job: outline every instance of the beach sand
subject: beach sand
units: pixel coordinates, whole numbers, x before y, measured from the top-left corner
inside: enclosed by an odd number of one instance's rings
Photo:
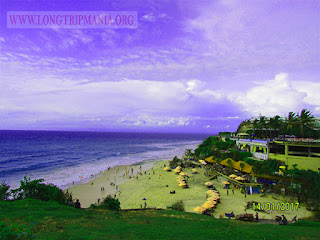
[[[141,171],[145,171],[152,168],[156,162],[149,162],[141,162],[137,164],[131,165],[121,165],[110,168],[110,170],[106,170],[101,176],[94,179],[86,183],[79,185],[75,185],[67,189],[69,193],[72,193],[73,199],[79,199],[82,208],[89,208],[92,203],[97,203],[99,198],[101,199],[109,195],[114,196],[116,193],[119,198],[119,191],[122,192],[122,190],[119,185],[120,185],[127,181],[131,180],[130,176],[136,176],[138,171],[139,173],[141,165]],[[101,187],[105,187],[102,192]],[[129,170],[129,174],[125,173]],[[114,185],[109,184],[114,182]]]
[[[140,165],[126,166],[117,166],[109,170],[102,176],[88,183],[70,188],[68,192],[72,192],[74,199],[79,198],[83,207],[89,207],[91,203],[96,203],[98,198],[101,199],[109,194],[113,196],[116,192],[115,187],[110,185],[110,182],[117,184],[121,194],[117,194],[122,209],[140,208],[146,201],[147,207],[165,208],[180,200],[184,201],[185,211],[192,212],[195,207],[200,206],[206,202],[206,192],[209,189],[203,184],[209,180],[204,174],[203,169],[198,168],[199,174],[192,174],[191,168],[182,170],[190,177],[187,184],[191,187],[186,189],[179,187],[176,180],[178,175],[173,172],[167,172],[163,170],[164,165],[168,166],[168,161],[158,161],[156,162],[149,162],[141,165],[143,173],[145,170],[147,174],[139,175],[137,180],[136,176],[132,179],[122,177],[126,169],[131,171],[132,167],[135,174],[140,170]],[[297,201],[277,195],[262,197],[258,194],[244,196],[239,190],[235,189],[233,194],[231,188],[228,195],[227,190],[222,188],[225,186],[217,180],[210,180],[221,195],[220,203],[216,207],[213,216],[218,218],[221,213],[230,213],[232,212],[236,215],[245,213],[246,202],[252,201],[276,204],[288,201],[296,203]],[[300,218],[308,217],[313,214],[306,210],[305,206],[300,206],[298,210],[259,212],[259,219],[275,219],[275,216],[284,214],[289,221],[296,215]],[[255,214],[254,210],[248,209],[247,213]],[[105,191],[101,191],[101,186],[105,186]],[[170,194],[171,190],[175,190],[176,194]]]

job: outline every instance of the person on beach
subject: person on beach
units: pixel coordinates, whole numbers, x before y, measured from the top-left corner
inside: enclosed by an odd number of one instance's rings
[[[259,212],[256,212],[255,217],[256,222],[259,222],[258,213]]]
[[[232,192],[234,195],[234,190],[232,188]]]
[[[228,196],[229,192],[227,189],[227,194]]]
[[[80,209],[81,209],[81,205],[79,201],[79,199],[77,199],[74,205],[75,208]]]
[[[245,200],[246,198],[246,192],[245,194]]]

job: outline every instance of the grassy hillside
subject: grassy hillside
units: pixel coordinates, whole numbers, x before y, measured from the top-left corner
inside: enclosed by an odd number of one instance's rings
[[[28,239],[33,237],[36,239],[242,239],[319,239],[320,229],[320,223],[302,221],[286,226],[252,223],[248,223],[224,219],[216,219],[206,216],[175,211],[159,210],[133,211],[129,212],[123,211],[117,212],[98,210],[80,210],[53,202],[46,202],[30,199],[15,201],[0,201],[0,239],[16,239],[17,234],[21,234],[19,239]]]

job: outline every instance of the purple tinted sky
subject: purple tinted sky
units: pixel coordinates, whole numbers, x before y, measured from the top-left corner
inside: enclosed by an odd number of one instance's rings
[[[262,114],[268,116],[279,115],[284,116],[290,111],[300,111],[303,107],[311,110],[316,116],[320,116],[320,1],[288,1],[268,0],[262,1],[168,0],[155,1],[149,0],[86,1],[1,0],[0,63],[0,129],[94,130],[131,131],[204,132],[234,131],[242,120]],[[139,27],[134,29],[7,29],[6,24],[6,11],[138,11]]]

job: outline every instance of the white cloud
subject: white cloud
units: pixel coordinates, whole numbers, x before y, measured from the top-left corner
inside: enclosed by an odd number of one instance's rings
[[[260,113],[264,115],[271,116],[278,114],[285,114],[291,111],[298,111],[309,105],[315,105],[316,109],[320,105],[320,101],[317,102],[316,92],[320,85],[315,82],[313,88],[309,87],[302,87],[304,86],[308,86],[308,82],[302,82],[298,83],[290,80],[286,73],[278,73],[274,79],[266,81],[259,85],[251,88],[244,94],[237,93],[233,93],[230,98],[235,102],[243,106],[246,111],[256,116]]]
[[[155,22],[156,20],[156,16],[155,18],[154,14],[150,13],[148,14],[147,14],[143,16],[142,17],[143,20],[151,22]]]

